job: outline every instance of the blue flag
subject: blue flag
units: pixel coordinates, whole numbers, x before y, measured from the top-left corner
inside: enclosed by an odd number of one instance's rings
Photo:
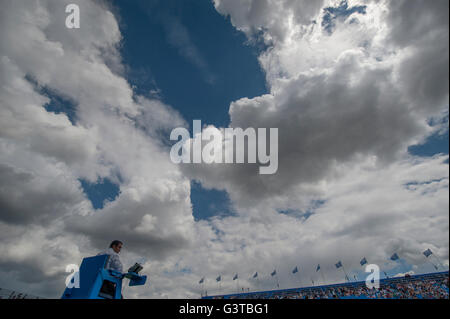
[[[234,278],[233,276],[233,281],[238,279],[238,274],[235,274]]]
[[[431,254],[432,255],[433,254],[431,250],[429,249],[428,249],[422,253],[428,258]]]
[[[272,277],[276,275],[276,270],[274,270],[271,274]]]
[[[399,255],[398,257],[397,253],[394,253],[391,257],[390,259],[394,261],[398,260],[399,259]]]
[[[298,267],[294,267],[296,268],[292,271],[293,274],[298,273]]]
[[[257,278],[258,277],[258,273],[256,272],[253,276],[253,278]]]
[[[318,272],[321,268],[319,263],[316,269],[316,272]]]
[[[199,284],[202,284],[204,281],[204,276],[199,282]]]
[[[339,262],[335,264],[336,268],[338,269],[342,267],[342,264],[340,260]]]
[[[360,261],[361,266],[365,266],[363,265],[367,264],[367,261],[365,257]]]
[[[217,282],[220,282],[221,280],[221,276],[218,276],[216,279]]]

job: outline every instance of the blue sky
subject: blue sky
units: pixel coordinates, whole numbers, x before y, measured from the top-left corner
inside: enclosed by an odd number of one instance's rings
[[[257,57],[261,50],[255,43],[249,43],[245,35],[234,28],[229,17],[222,16],[214,8],[212,2],[191,0],[179,1],[138,1],[113,1],[115,13],[119,18],[120,28],[123,37],[121,52],[126,69],[126,76],[136,95],[159,99],[180,112],[189,125],[196,119],[202,120],[203,124],[211,124],[217,127],[227,127],[229,122],[228,110],[230,103],[243,97],[251,98],[268,93],[264,73],[258,62]],[[228,194],[224,191],[204,189],[199,182],[192,181],[191,196],[194,219],[199,220],[219,216],[228,216],[234,214]],[[105,201],[113,201],[120,194],[120,186],[106,178],[93,183],[80,179],[82,188],[95,209],[103,209]],[[449,130],[433,134],[423,144],[410,146],[407,151],[414,156],[431,157],[437,154],[449,154]],[[47,111],[57,113],[66,113],[71,123],[76,123],[76,104],[46,87],[38,87],[40,92],[49,97],[50,102],[45,105]],[[350,7],[343,1],[339,6],[325,8],[322,27],[332,34],[336,19],[345,18],[355,12],[365,14],[365,6]],[[296,214],[292,211],[279,211],[284,214]],[[314,211],[308,211],[305,215],[310,216]]]
[[[125,63],[129,68],[127,72],[129,82],[134,85],[136,94],[147,96],[157,95],[167,104],[178,110],[190,126],[194,119],[200,119],[205,124],[210,124],[220,127],[226,127],[229,122],[228,108],[231,102],[243,97],[251,98],[267,93],[264,76],[257,59],[258,49],[248,44],[245,35],[234,28],[231,24],[229,18],[225,18],[216,11],[211,1],[144,1],[115,1],[121,20],[120,26],[123,37],[122,55]],[[231,214],[227,193],[214,190],[205,190],[197,182],[191,190],[191,197],[195,219],[206,219],[216,215]],[[171,39],[171,32],[181,34],[181,46],[175,45]],[[172,21],[177,30],[167,30],[173,26],[167,26],[167,21]],[[104,190],[105,196],[112,196],[104,186],[97,186]],[[193,50],[195,57],[186,54],[182,50]],[[90,198],[99,197],[85,189]]]
[[[358,13],[365,14],[366,12],[366,6],[349,6],[346,0],[344,0],[336,7],[328,7],[324,9],[324,17],[322,23],[322,27],[330,33],[332,33],[336,25],[336,20],[341,19],[345,19],[351,15],[356,12]]]
[[[234,28],[229,19],[222,16],[216,11],[210,1],[142,1],[115,1],[115,14],[119,16],[120,28],[123,38],[121,53],[126,69],[127,80],[133,85],[135,94],[157,98],[176,109],[190,125],[194,119],[201,119],[203,123],[212,124],[218,127],[226,127],[229,122],[228,110],[230,103],[243,97],[250,98],[268,93],[265,83],[264,74],[256,58],[260,52],[256,46],[248,43],[245,35]],[[200,183],[193,180],[191,184],[191,198],[194,220],[199,221],[217,217],[221,218],[235,214],[228,195],[225,191],[204,189]],[[114,201],[120,193],[120,186],[106,178],[93,183],[80,179],[82,188],[95,209],[102,209],[106,201]],[[407,152],[416,156],[431,157],[439,153],[449,154],[449,131],[433,134],[423,144],[410,146]],[[355,12],[365,14],[365,7],[350,7],[343,1],[337,8],[326,8],[322,27],[332,34],[336,20],[347,17]],[[57,113],[65,112],[72,122],[76,121],[74,106],[71,101],[57,95],[47,88],[39,89],[52,100],[46,106],[46,110]],[[317,205],[313,204],[306,212],[295,210],[280,210],[279,213],[308,219],[323,202]],[[402,261],[389,271],[397,273],[410,270],[410,265]],[[364,272],[358,271],[358,277],[362,277]]]
[[[428,157],[431,157],[437,154],[449,154],[449,134],[448,129],[445,133],[439,132],[434,134],[427,139],[424,144],[414,145],[410,146],[408,150],[412,155]]]
[[[126,76],[136,95],[158,98],[180,112],[189,125],[196,119],[200,119],[205,124],[226,127],[229,122],[228,110],[230,103],[243,97],[251,98],[267,93],[264,75],[257,59],[259,52],[258,48],[247,43],[246,36],[234,28],[229,19],[222,16],[215,10],[212,2],[191,0],[181,1],[113,1],[119,19],[123,42],[121,53],[126,68]],[[222,191],[203,189],[199,183],[194,183],[191,192],[195,219],[207,219],[214,216],[232,214],[227,194]],[[81,179],[83,189],[95,209],[103,208],[104,200],[110,201],[118,196],[120,189],[107,178],[96,183],[90,183]],[[51,101],[47,106],[47,110],[57,113],[64,112],[75,122],[75,116],[72,103],[44,88],[43,93],[50,97]],[[180,39],[181,45],[177,45],[171,39],[171,32],[176,34],[175,40]],[[194,48],[195,57],[182,52]],[[171,30],[166,21],[170,21],[176,26],[176,30]]]
[[[233,27],[229,19],[222,16],[215,10],[212,2],[191,0],[181,1],[139,1],[115,1],[116,14],[120,16],[120,27],[123,38],[121,53],[126,67],[127,79],[134,87],[135,94],[158,98],[180,112],[189,125],[196,119],[201,119],[204,124],[212,124],[218,127],[226,127],[229,122],[228,108],[231,102],[243,97],[250,98],[268,93],[265,83],[264,74],[256,58],[260,52],[257,46],[249,44],[244,34]],[[199,220],[219,216],[233,215],[233,210],[228,195],[224,191],[204,189],[200,183],[193,181],[191,191],[194,219]],[[118,196],[121,188],[106,179],[95,184],[82,180],[82,187],[95,209],[102,208],[105,200],[111,201]],[[424,144],[411,146],[408,150],[412,155],[430,157],[440,153],[449,154],[449,136],[448,131],[444,134],[437,133],[429,137]],[[365,13],[365,7],[350,7],[343,1],[337,8],[326,8],[323,28],[331,32],[334,21],[340,17],[346,17],[355,12]],[[51,92],[45,91],[48,96],[53,97],[48,106],[48,111],[67,112],[69,118],[74,119],[73,106]],[[180,32],[183,45],[175,45],[171,39],[170,32]],[[175,31],[169,30],[164,21],[170,20],[177,26]],[[183,50],[193,49],[196,56],[186,55]],[[307,212],[308,216],[314,212]]]
[[[429,248],[448,266],[448,146],[448,53],[448,9],[448,1],[308,0],[251,1],[243,0],[109,0],[105,1],[67,0],[79,4],[81,12],[81,29],[66,28],[65,0],[26,1],[2,0],[0,15],[0,75],[0,122],[0,233],[4,251],[0,258],[0,287],[14,287],[41,296],[58,297],[65,267],[105,249],[113,238],[122,240],[126,247],[122,255],[124,266],[142,260],[153,282],[141,292],[130,291],[134,297],[199,297],[199,279],[206,277],[205,287],[212,294],[219,274],[226,292],[236,288],[231,276],[238,272],[242,283],[253,289],[274,287],[270,274],[276,267],[281,288],[292,286],[292,269],[297,265],[303,277],[314,277],[316,264],[320,263],[329,282],[344,279],[333,265],[340,259],[350,273],[362,270],[359,261],[363,256],[389,273],[434,271],[421,253]],[[170,160],[170,131],[175,126],[189,126],[197,119],[208,126],[249,128],[278,128],[278,172],[268,176],[259,175],[252,165],[174,165]],[[247,278],[258,271],[261,286]],[[399,262],[388,261],[395,251],[401,257]],[[406,141],[424,141],[418,146]]]
[[[223,127],[229,124],[228,110],[230,102],[243,97],[254,97],[266,93],[264,75],[257,61],[258,52],[254,47],[245,44],[247,40],[244,34],[236,30],[228,20],[216,12],[211,1],[140,1],[115,1],[121,20],[120,26],[123,37],[122,55],[125,63],[129,68],[127,74],[129,82],[134,85],[136,94],[148,96],[150,91],[159,91],[162,101],[170,105],[179,111],[189,124],[195,119],[200,119],[205,123]]]
[[[229,122],[228,110],[230,103],[243,97],[251,98],[268,93],[265,83],[264,74],[257,60],[258,48],[248,43],[245,35],[234,28],[229,19],[222,16],[214,9],[212,2],[188,0],[175,2],[169,1],[114,1],[119,17],[120,27],[123,38],[123,45],[121,51],[124,63],[127,67],[126,74],[128,81],[133,85],[135,94],[158,98],[180,112],[189,125],[196,119],[201,119],[203,123],[212,124],[218,127],[226,127]],[[215,217],[221,218],[235,214],[228,195],[225,191],[205,190],[198,181],[191,181],[191,198],[194,220],[208,220]],[[120,192],[119,186],[106,179],[94,184],[81,180],[83,189],[95,209],[102,208],[104,201],[114,200]],[[445,134],[437,133],[429,137],[423,144],[409,146],[408,153],[417,156],[431,157],[441,153],[448,154],[449,143],[448,130]],[[330,33],[334,30],[336,20],[348,18],[354,12],[365,13],[365,6],[349,7],[344,0],[337,8],[326,8],[322,27]],[[388,270],[389,275],[410,271],[412,267],[402,259]],[[280,213],[307,219],[320,204],[304,212],[293,210],[281,210]],[[362,269],[351,274],[363,278],[364,274]],[[58,98],[50,107],[57,108],[59,104]]]

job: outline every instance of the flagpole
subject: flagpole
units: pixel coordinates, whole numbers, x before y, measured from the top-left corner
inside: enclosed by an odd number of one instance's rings
[[[270,277],[275,277],[277,286],[279,288],[278,276],[277,275],[276,268],[273,270],[275,271],[270,274],[272,276]]]
[[[427,258],[427,260],[432,266],[433,264],[434,269],[437,270],[438,270],[439,267],[433,263],[431,262],[432,261]]]
[[[438,270],[438,266],[433,263],[425,254],[424,257],[426,261],[427,262],[431,264],[434,268],[434,270]]]
[[[256,272],[254,276],[253,274],[253,277],[254,279],[256,274],[256,289],[258,289],[259,285],[259,276],[257,272]]]
[[[275,275],[277,284],[277,288],[279,289],[280,288],[279,285],[278,277],[277,272]]]
[[[432,255],[435,257],[439,264],[442,268],[444,271],[445,269],[445,268],[438,257],[433,253]]]
[[[302,284],[303,286],[300,274],[300,271],[297,271],[299,278],[300,287],[298,288],[301,288]]]
[[[342,264],[342,268],[343,270],[347,281],[350,282],[350,280],[346,271],[343,263],[340,264]]]
[[[222,277],[220,274],[216,279],[216,280],[218,284],[219,295],[221,292],[221,285]]]
[[[203,297],[204,287],[204,277],[202,277],[200,281],[199,280],[199,284],[201,285],[201,294]]]
[[[322,269],[319,269],[321,275],[323,280],[324,286],[326,284],[324,275]]]

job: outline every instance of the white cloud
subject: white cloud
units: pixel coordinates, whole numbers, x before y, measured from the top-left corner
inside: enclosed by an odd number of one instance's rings
[[[210,294],[219,293],[214,277],[223,274],[222,292],[234,292],[236,285],[231,279],[235,272],[239,272],[242,286],[261,289],[273,289],[275,281],[269,274],[276,267],[281,287],[297,287],[301,279],[304,285],[311,283],[311,277],[315,282],[322,281],[322,276],[314,271],[319,263],[328,282],[340,282],[344,280],[342,272],[335,270],[334,263],[341,259],[348,271],[364,270],[359,264],[360,259],[365,255],[369,262],[377,264],[389,273],[396,264],[388,260],[394,251],[410,264],[417,265],[424,271],[432,271],[421,253],[429,247],[443,260],[448,260],[448,232],[449,226],[448,205],[448,185],[449,181],[448,164],[443,163],[448,155],[429,159],[409,158],[381,168],[371,159],[354,161],[339,168],[340,176],[321,183],[319,193],[325,203],[314,210],[312,215],[307,219],[278,213],[280,203],[295,208],[301,207],[297,197],[304,193],[301,187],[284,195],[283,200],[261,200],[255,207],[238,208],[239,216],[213,220],[217,233],[204,231],[200,233],[201,242],[208,242],[207,246],[199,244],[194,255],[186,254],[182,264],[191,266],[198,275],[184,279],[185,290],[190,290],[203,275],[207,275],[206,288]],[[296,265],[301,272],[295,277],[291,272]],[[250,278],[256,270],[259,274],[259,282]],[[406,186],[415,181],[414,187]],[[172,287],[168,279],[167,288]]]
[[[448,1],[437,1],[430,5],[416,0],[411,8],[407,0],[399,5],[390,1],[352,1],[349,5],[367,5],[367,15],[357,14],[357,21],[346,20],[338,21],[335,31],[330,35],[321,28],[322,11],[318,7],[308,19],[293,19],[296,12],[281,2],[270,4],[266,1],[253,6],[251,1],[214,1],[219,12],[231,16],[232,24],[252,38],[258,30],[271,46],[260,55],[260,62],[266,72],[270,94],[250,99],[244,98],[230,104],[231,127],[279,127],[279,170],[276,176],[259,176],[255,165],[227,166],[208,165],[183,167],[186,174],[200,181],[207,188],[226,189],[240,217],[215,221],[222,237],[208,249],[230,249],[230,261],[220,253],[209,253],[208,260],[216,256],[225,264],[222,269],[241,269],[245,259],[245,273],[251,275],[256,265],[268,273],[276,266],[282,267],[286,273],[298,263],[306,264],[306,276],[314,276],[315,263],[322,261],[330,266],[341,257],[357,269],[360,257],[370,254],[371,260],[387,267],[394,267],[385,261],[392,251],[399,251],[410,264],[424,263],[419,252],[432,245],[444,259],[448,260],[448,164],[442,162],[448,157],[438,157],[428,160],[412,158],[407,154],[407,147],[420,141],[437,129],[426,124],[430,118],[442,116],[442,110],[448,107],[448,42],[439,40],[448,37],[448,7]],[[306,221],[278,214],[278,210],[308,210],[312,200],[326,200]],[[397,34],[408,31],[413,20],[418,30],[413,37],[402,37]],[[328,1],[323,6],[338,5],[336,1]],[[227,290],[234,291],[230,283]]]
[[[400,9],[389,1],[352,1],[350,5],[365,4],[367,15],[358,14],[358,23],[347,21],[339,22],[335,31],[330,35],[321,28],[322,11],[318,8],[309,20],[299,18],[284,35],[284,41],[276,42],[259,57],[271,89],[270,94],[250,99],[244,98],[230,104],[231,127],[279,127],[279,170],[276,176],[269,177],[259,176],[254,166],[224,166],[186,167],[187,174],[202,181],[207,187],[226,188],[237,203],[254,205],[253,199],[279,196],[298,184],[314,184],[332,176],[339,165],[361,157],[374,157],[381,165],[397,161],[406,155],[408,146],[420,141],[434,130],[427,123],[427,119],[439,115],[448,105],[448,53],[448,43],[441,41],[438,46],[424,45],[425,34],[435,34],[434,39],[448,36],[448,16],[442,14],[441,6],[449,6],[446,1],[435,1],[430,9],[421,1],[414,2],[414,8],[404,7]],[[242,29],[242,24],[258,28],[260,24],[243,13],[253,9],[251,1],[221,1],[215,2],[219,12],[230,15],[236,27]],[[432,15],[440,17],[432,23],[419,21],[420,35],[406,42],[395,40],[399,31],[396,27],[399,21],[410,21],[418,8],[427,11],[423,19],[427,22]],[[270,5],[264,2],[268,6],[261,9],[281,24],[284,9],[295,15],[296,11],[283,3]],[[421,60],[419,77],[404,73],[419,59]],[[337,5],[336,1],[327,1],[324,6]],[[433,55],[439,55],[440,59],[434,59]],[[317,20],[316,24],[307,21]]]
[[[82,16],[80,29],[65,29],[64,1],[6,1],[2,4],[1,23],[1,108],[0,151],[2,183],[0,193],[2,241],[4,252],[0,258],[2,267],[1,286],[20,286],[26,280],[35,284],[33,289],[47,296],[56,296],[62,288],[57,283],[65,278],[65,264],[80,262],[80,252],[73,252],[73,247],[80,249],[85,256],[104,249],[112,239],[120,238],[129,246],[130,252],[161,258],[190,244],[193,236],[193,220],[189,196],[189,182],[170,161],[161,135],[184,122],[177,112],[161,102],[135,96],[127,81],[110,65],[112,57],[116,64],[120,62],[117,48],[120,44],[121,37],[115,17],[102,2],[78,1]],[[83,193],[78,179],[83,178],[93,182],[106,177],[120,183],[121,195],[112,203],[107,203],[103,210],[94,211]],[[77,123],[73,125],[65,115],[47,112],[45,106],[53,96],[46,96],[41,92],[40,87],[49,88],[54,93],[72,101],[76,108]],[[35,268],[39,270],[33,276],[28,273]],[[21,236],[20,245],[12,245]],[[62,256],[61,250],[68,250]],[[51,263],[52,271],[47,267]]]
[[[234,26],[251,37],[256,36],[263,31],[263,37],[266,43],[276,43],[285,41],[289,36],[298,31],[299,27],[310,24],[319,12],[324,2],[323,0],[314,1],[300,0],[295,1],[291,0],[276,1],[274,0],[215,0],[214,3],[217,11],[224,15],[229,15]]]
[[[394,250],[417,268],[415,272],[425,269],[422,251],[430,247],[448,266],[448,179],[448,155],[425,159],[408,156],[406,147],[437,130],[426,123],[430,117],[441,117],[441,112],[448,104],[448,43],[440,40],[448,34],[448,2],[435,0],[432,4],[417,0],[410,6],[401,1],[352,1],[350,5],[367,4],[367,15],[355,15],[359,22],[339,21],[332,35],[324,33],[320,26],[323,6],[336,5],[337,1],[215,1],[216,10],[225,15],[229,14],[235,27],[252,37],[261,35],[270,47],[258,57],[267,75],[270,94],[252,99],[243,98],[230,104],[231,127],[279,127],[279,170],[276,176],[259,176],[257,165],[177,167],[170,162],[169,151],[162,140],[173,127],[186,125],[180,114],[159,101],[136,96],[121,71],[123,67],[118,49],[122,37],[116,19],[104,2],[77,1],[83,14],[79,31],[64,28],[64,1],[3,1],[0,16],[0,208],[0,286],[58,298],[63,288],[65,264],[80,262],[82,257],[95,253],[117,237],[125,242],[123,261],[126,266],[141,259],[150,278],[148,286],[126,290],[125,297],[197,297],[200,292],[199,278],[207,277],[205,286],[210,294],[217,292],[216,276],[223,275],[222,292],[233,292],[237,288],[231,278],[238,271],[241,286],[261,289],[274,288],[274,281],[269,274],[276,267],[282,287],[298,286],[300,280],[290,273],[298,265],[303,285],[320,279],[314,269],[319,262],[329,282],[343,280],[333,265],[340,258],[348,269],[359,269],[359,260],[364,256],[388,269],[394,265],[386,260]],[[194,223],[192,215],[189,178],[197,178],[205,187],[223,189],[229,193],[237,215]],[[94,181],[99,177],[109,177],[120,184],[121,196],[95,212],[82,192],[78,178]],[[50,101],[28,78],[75,103],[78,122],[74,126],[65,115],[47,112],[43,106]],[[256,270],[260,276],[259,287],[250,277]],[[402,36],[412,28],[411,21],[415,22],[412,36]],[[297,215],[278,213],[287,210],[299,211]],[[313,214],[307,218],[300,213],[308,211]],[[319,199],[324,205],[312,205]]]

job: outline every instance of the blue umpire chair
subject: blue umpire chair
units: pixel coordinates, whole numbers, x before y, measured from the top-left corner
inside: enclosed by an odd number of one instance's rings
[[[137,274],[143,268],[138,263],[129,269],[127,273],[123,273],[105,268],[109,255],[101,255],[97,256],[84,258],[79,269],[79,288],[74,287],[70,288],[66,287],[61,299],[122,299],[122,282],[124,278],[130,279],[129,286],[137,286],[144,285],[146,282],[147,276]]]

